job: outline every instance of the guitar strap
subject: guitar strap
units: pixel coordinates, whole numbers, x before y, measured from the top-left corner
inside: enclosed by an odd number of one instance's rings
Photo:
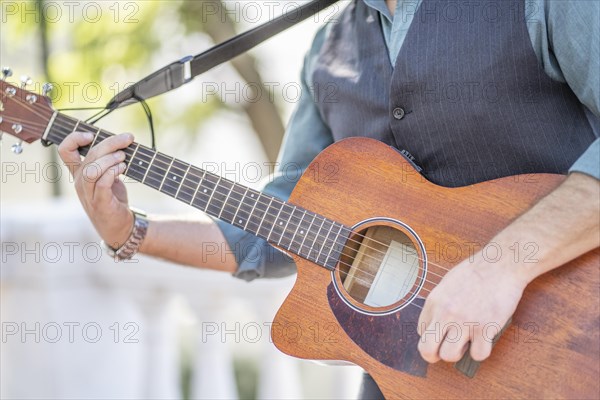
[[[195,77],[251,49],[271,37],[321,11],[339,0],[314,0],[304,5],[296,8],[291,8],[283,14],[257,27],[242,33],[203,52],[194,56],[187,56],[164,67],[149,75],[133,85],[123,90],[110,100],[106,108],[111,110],[159,95],[177,88],[190,81]]]

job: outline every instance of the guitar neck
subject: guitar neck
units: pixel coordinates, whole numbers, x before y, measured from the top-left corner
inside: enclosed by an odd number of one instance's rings
[[[122,151],[126,154],[125,162],[127,166],[124,175],[132,179],[190,205],[211,216],[226,222],[264,239],[270,243],[326,268],[334,270],[351,228],[310,211],[226,179],[137,143],[134,143]],[[92,146],[96,146],[104,140],[114,135],[97,127],[57,112],[47,127],[45,141],[59,145],[69,133],[76,131],[90,132],[95,136],[90,146],[81,147],[79,151],[85,157]]]

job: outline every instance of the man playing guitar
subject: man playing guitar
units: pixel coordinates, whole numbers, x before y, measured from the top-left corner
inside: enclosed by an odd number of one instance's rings
[[[280,158],[282,168],[296,165],[299,173],[327,146],[348,136],[367,135],[409,153],[428,180],[443,186],[462,186],[510,175],[541,172],[570,174],[560,186],[499,233],[493,240],[501,255],[500,261],[490,262],[480,251],[451,270],[427,298],[419,320],[419,353],[429,363],[459,361],[467,349],[475,360],[485,360],[492,352],[492,342],[484,339],[480,327],[491,321],[503,326],[514,313],[527,285],[536,277],[600,246],[600,142],[597,138],[600,121],[600,6],[598,2],[534,0],[468,2],[457,2],[459,13],[449,10],[446,1],[360,0],[348,4],[336,23],[320,30],[306,58],[302,77],[303,95],[288,126]],[[192,220],[152,217],[135,230],[136,220],[144,220],[130,210],[125,186],[117,177],[126,170],[124,149],[135,140],[129,133],[110,137],[91,149],[83,161],[77,150],[93,141],[91,133],[73,132],[59,145],[60,156],[70,167],[80,201],[102,239],[116,250],[129,243],[128,257],[137,251],[186,265],[223,271],[244,279],[285,276],[294,272],[294,266],[284,255],[267,256],[274,249],[264,241],[205,216]],[[264,191],[286,200],[295,183],[279,171]],[[536,263],[526,263],[514,257],[510,246],[532,242],[537,245]],[[260,257],[245,258],[239,250],[234,257],[221,257],[243,241],[263,250]],[[199,256],[198,249],[206,242],[222,244],[223,253]],[[362,395],[365,399],[380,396],[372,381],[367,381]],[[473,330],[458,332],[447,322],[479,324]],[[441,326],[449,326],[438,339],[426,333]],[[328,101],[326,89],[328,84],[335,88],[334,101]],[[520,91],[525,85],[534,89],[533,98]],[[132,242],[132,231],[139,237]]]

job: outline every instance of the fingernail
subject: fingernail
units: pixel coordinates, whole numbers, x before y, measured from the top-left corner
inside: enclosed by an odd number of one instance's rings
[[[120,160],[123,160],[125,157],[125,153],[122,151],[118,151],[115,153],[115,157]]]
[[[94,136],[91,132],[85,132],[83,135],[84,139],[88,140],[92,140]]]

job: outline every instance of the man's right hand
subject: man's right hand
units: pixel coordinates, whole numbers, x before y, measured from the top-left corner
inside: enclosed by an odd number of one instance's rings
[[[129,238],[133,225],[133,214],[129,208],[126,188],[119,177],[125,171],[126,167],[124,162],[125,154],[122,150],[131,144],[135,140],[132,134],[122,134],[107,138],[90,150],[84,160],[82,160],[77,148],[91,144],[94,137],[92,133],[86,132],[74,132],[67,136],[58,148],[59,155],[68,167],[74,179],[77,194],[86,212],[100,236],[111,247],[118,248]]]

